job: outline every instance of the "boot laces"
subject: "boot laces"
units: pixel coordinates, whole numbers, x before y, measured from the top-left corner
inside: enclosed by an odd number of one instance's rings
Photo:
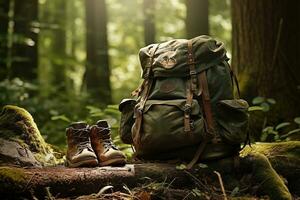
[[[103,144],[104,148],[108,150],[110,148],[114,148],[112,149],[118,150],[116,146],[114,145],[110,136],[110,133],[106,134],[100,134],[101,132],[106,131],[110,132],[111,129],[109,128],[101,128],[103,129],[99,130],[99,132],[98,132],[103,142]]]
[[[75,139],[78,143],[78,147],[77,147],[79,152],[84,151],[82,150],[87,149],[91,151],[91,146],[89,140],[89,129],[85,128],[86,129],[75,129],[74,133],[74,137]]]

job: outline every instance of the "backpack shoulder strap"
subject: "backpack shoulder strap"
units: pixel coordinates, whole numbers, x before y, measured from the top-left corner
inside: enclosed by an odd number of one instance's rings
[[[236,73],[235,73],[233,68],[231,67],[227,61],[223,61],[223,62],[225,65],[226,66],[227,66],[230,72],[231,80],[233,88],[235,84],[236,87],[236,89],[238,96],[238,98],[241,98],[239,85]],[[234,96],[235,98],[235,95]]]
[[[152,67],[153,65],[155,52],[156,52],[159,46],[159,44],[155,44],[151,53],[150,52],[150,57],[149,62],[145,68],[145,72],[143,76],[144,80],[142,84],[142,89],[140,98],[140,102],[137,105],[135,109],[135,114],[136,118],[135,123],[136,123],[135,128],[136,128],[135,132],[136,132],[134,139],[133,137],[133,141],[136,147],[138,147],[140,144],[140,135],[142,120],[143,111],[145,106],[145,104],[148,98],[149,94],[153,81],[153,77],[151,77]]]

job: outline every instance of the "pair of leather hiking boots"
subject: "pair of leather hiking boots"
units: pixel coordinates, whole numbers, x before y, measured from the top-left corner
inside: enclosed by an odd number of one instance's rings
[[[76,122],[71,124],[66,130],[68,148],[67,151],[67,165],[70,167],[86,167],[103,166],[124,165],[126,162],[126,158],[124,154],[113,145],[110,135],[110,129],[107,122],[108,121],[100,120],[95,125],[91,126],[83,122]]]

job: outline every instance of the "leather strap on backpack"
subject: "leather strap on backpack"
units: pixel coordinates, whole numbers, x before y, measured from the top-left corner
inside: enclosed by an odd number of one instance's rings
[[[199,90],[202,91],[202,96],[201,96],[204,114],[205,124],[206,133],[195,154],[193,158],[187,166],[187,169],[191,169],[194,165],[199,159],[202,153],[203,153],[208,142],[214,139],[215,137],[214,123],[212,114],[210,98],[209,92],[207,79],[206,75],[206,71],[202,71],[198,76],[199,86]]]
[[[196,93],[197,83],[197,79],[195,65],[192,47],[192,42],[190,39],[188,42],[188,58],[187,63],[189,66],[190,81],[188,83],[187,81],[187,86],[186,91],[187,91],[186,95],[187,97],[185,106],[184,111],[184,131],[188,133],[192,132],[191,131],[190,117],[192,104],[193,98],[194,93]]]
[[[233,69],[228,63],[227,61],[223,61],[223,62],[228,68],[230,72],[232,86],[234,87],[235,84],[237,90],[238,96],[239,99],[241,95],[240,94],[240,90],[238,80],[236,74]],[[235,98],[235,95],[234,96]]]
[[[201,95],[203,109],[204,113],[205,125],[206,133],[204,137],[193,158],[187,166],[187,169],[191,169],[194,165],[199,159],[202,153],[204,152],[206,145],[209,141],[213,141],[214,143],[215,135],[214,122],[211,108],[211,104],[209,91],[207,79],[206,75],[206,71],[202,71],[202,72],[198,74],[198,91],[197,95]],[[189,54],[190,56],[190,51],[192,51],[192,44],[190,40],[189,40],[188,44]],[[190,66],[194,66],[189,68],[191,69],[192,67],[192,71],[195,66],[194,60],[190,60]],[[196,89],[192,91],[195,93]],[[193,75],[191,72],[191,76]]]
[[[151,53],[150,57],[149,62],[145,68],[145,72],[143,76],[144,80],[142,85],[141,88],[145,89],[142,91],[141,98],[140,102],[138,107],[136,107],[135,112],[136,118],[135,122],[135,126],[136,130],[135,131],[136,133],[134,139],[133,137],[133,141],[137,148],[139,147],[140,143],[140,135],[142,120],[143,116],[143,112],[145,104],[149,95],[150,90],[153,82],[153,78],[150,75],[151,71],[152,73],[152,69],[154,58],[155,52],[156,52],[159,46],[159,44],[155,44]]]

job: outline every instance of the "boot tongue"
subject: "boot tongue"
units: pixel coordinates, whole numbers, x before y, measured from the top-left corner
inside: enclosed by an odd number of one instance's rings
[[[105,128],[109,128],[109,126],[106,120],[98,120],[96,124],[97,124],[98,127]]]
[[[73,123],[69,126],[75,129],[84,129],[88,127],[87,123],[83,122],[75,122]]]
[[[110,128],[106,120],[100,120],[98,121],[97,121],[96,125],[97,125],[99,129],[100,127],[101,132],[100,137],[103,139],[110,139]]]

